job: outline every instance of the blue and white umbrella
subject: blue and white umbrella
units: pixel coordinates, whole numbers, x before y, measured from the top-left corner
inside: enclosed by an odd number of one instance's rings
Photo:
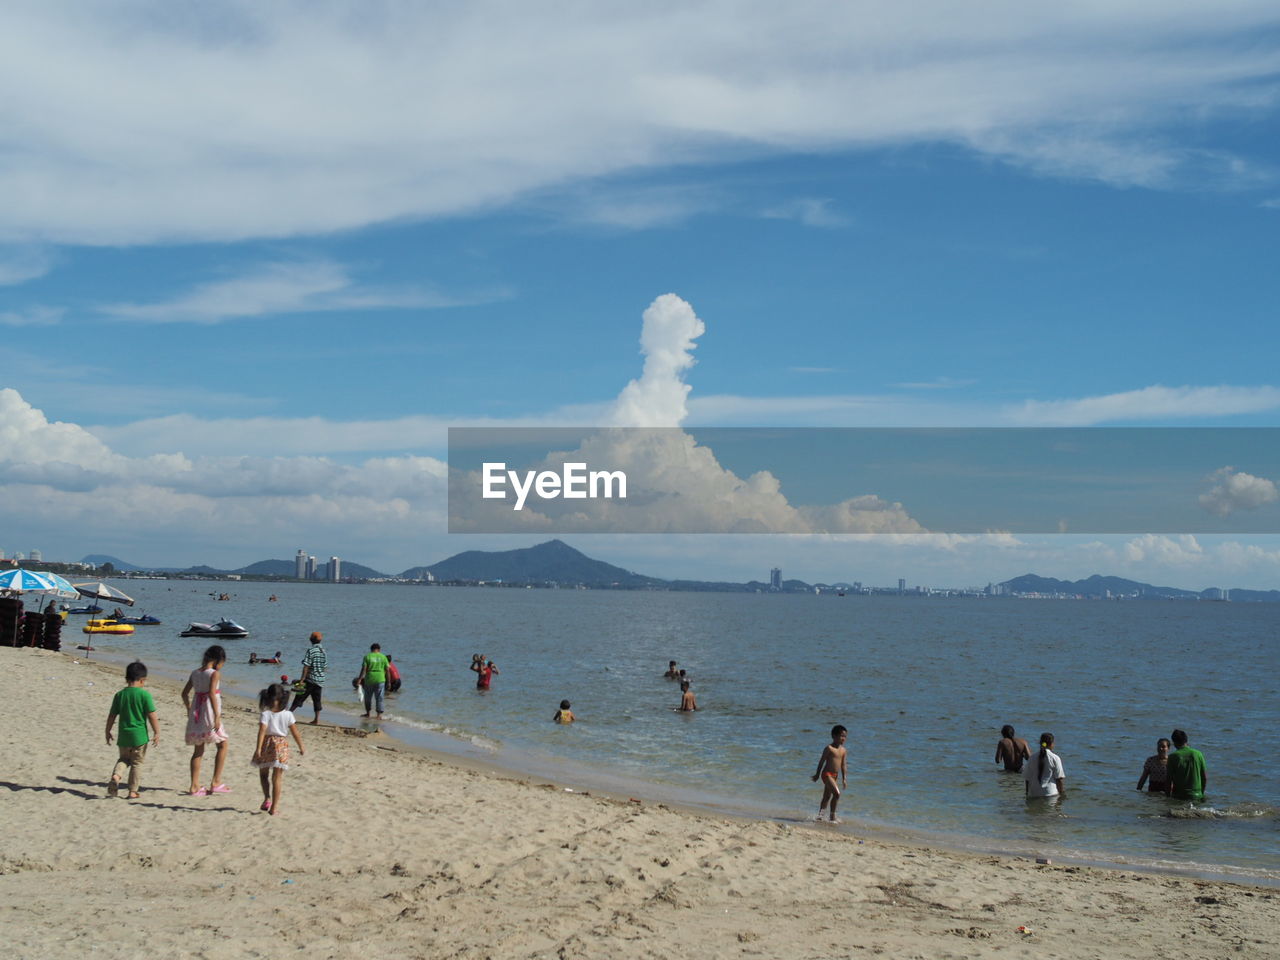
[[[79,593],[68,581],[56,574],[28,570],[17,568],[0,573],[0,592],[19,593],[48,593],[61,598],[79,598]]]

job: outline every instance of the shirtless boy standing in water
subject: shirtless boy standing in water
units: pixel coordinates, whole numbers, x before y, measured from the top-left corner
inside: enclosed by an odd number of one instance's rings
[[[1004,764],[1004,770],[1010,772],[1021,772],[1024,761],[1030,757],[1030,751],[1026,740],[1016,736],[1014,728],[1007,724],[1002,727],[1000,740],[996,748],[994,762]]]
[[[683,680],[681,684],[682,697],[680,706],[676,708],[676,712],[690,712],[698,710],[694,693],[688,680]]]
[[[830,808],[829,818],[831,823],[840,823],[836,816],[836,808],[841,795],[841,787],[847,788],[847,751],[844,745],[847,739],[847,731],[845,726],[836,724],[831,731],[832,743],[825,747],[820,758],[817,770],[811,779],[816,782],[821,778],[824,790],[819,809],[817,819],[821,821],[823,810]],[[837,774],[842,783],[837,787]]]

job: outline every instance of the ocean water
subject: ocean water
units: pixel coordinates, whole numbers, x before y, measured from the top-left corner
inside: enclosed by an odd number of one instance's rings
[[[177,637],[188,621],[231,617],[252,631],[248,639],[222,642],[230,654],[223,684],[249,696],[283,672],[296,677],[310,630],[322,630],[329,661],[325,719],[352,722],[359,711],[350,683],[369,644],[378,640],[403,671],[404,690],[388,699],[386,732],[405,740],[494,762],[582,789],[604,789],[783,821],[811,819],[821,790],[810,779],[833,723],[849,727],[849,789],[839,808],[849,830],[887,830],[952,847],[1280,880],[1280,753],[1276,747],[1279,604],[1137,601],[1092,602],[534,590],[326,584],[120,581],[142,609],[166,621],[127,637],[96,637],[96,657],[144,659],[153,671],[182,677],[197,664],[206,641]],[[992,761],[1000,726],[1007,721],[1032,743],[1041,731],[1054,732],[1067,775],[1068,795],[1057,805],[1025,802],[1020,775],[1002,773]],[[1174,727],[1184,728],[1207,759],[1209,791],[1205,804],[1193,807],[1134,790],[1144,760]],[[671,658],[690,672],[701,711],[677,714],[678,686],[660,676]],[[490,655],[500,670],[489,693],[476,692],[469,666],[473,652]],[[570,700],[581,722],[564,728],[550,721],[562,697]],[[283,650],[283,667],[246,665],[250,651],[266,656]],[[63,649],[83,641],[78,617],[71,617]],[[226,589],[234,599],[220,603],[210,594]],[[176,723],[180,706],[160,707]]]

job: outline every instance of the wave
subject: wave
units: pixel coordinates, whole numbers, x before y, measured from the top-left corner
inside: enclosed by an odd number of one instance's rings
[[[1165,816],[1174,819],[1218,820],[1241,820],[1274,819],[1280,816],[1280,808],[1261,803],[1240,803],[1223,807],[1190,805],[1186,807],[1178,807],[1170,809]]]

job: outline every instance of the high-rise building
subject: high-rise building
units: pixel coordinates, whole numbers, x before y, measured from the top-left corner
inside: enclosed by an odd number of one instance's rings
[[[782,572],[780,568],[775,567],[770,570],[770,588],[779,592],[782,588]]]
[[[33,562],[42,562],[42,552],[38,549],[33,549],[29,555],[29,559]]]
[[[904,578],[899,578],[898,583],[898,593],[903,595],[906,591],[906,582]]]
[[[298,579],[304,579],[306,576],[307,560],[307,554],[303,549],[299,549],[295,556],[295,577]]]
[[[316,573],[316,559],[314,555],[309,555],[306,560],[305,571],[305,579],[310,580],[315,579]]]
[[[327,569],[327,578],[329,582],[337,582],[341,579],[340,568],[341,560],[335,556],[330,556]]]

